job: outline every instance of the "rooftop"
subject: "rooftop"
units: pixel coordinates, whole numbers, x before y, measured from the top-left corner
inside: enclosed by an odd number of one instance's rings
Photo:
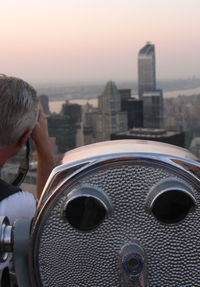
[[[144,47],[140,49],[139,54],[139,56],[144,56],[151,55],[155,52],[155,48],[154,45],[149,42],[147,42],[147,43]]]
[[[159,129],[141,128],[133,128],[133,129],[125,131],[126,132],[116,133],[119,135],[129,135],[138,136],[149,137],[156,137],[154,138],[161,137],[167,137],[175,135],[181,133],[177,131],[168,131],[164,129]]]

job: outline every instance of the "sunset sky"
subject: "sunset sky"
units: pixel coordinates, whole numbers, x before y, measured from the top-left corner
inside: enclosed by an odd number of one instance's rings
[[[200,77],[200,0],[69,0],[8,0],[1,1],[0,12],[0,33],[1,37],[0,54],[1,73],[17,76],[33,82],[47,82],[106,81],[110,79],[117,80],[137,80],[137,54],[140,48],[148,41],[154,42],[156,49],[156,56],[157,78],[161,79],[170,78],[177,78]]]

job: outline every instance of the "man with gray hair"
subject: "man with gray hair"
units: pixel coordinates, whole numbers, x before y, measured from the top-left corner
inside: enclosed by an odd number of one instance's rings
[[[29,84],[22,80],[17,78],[0,75],[0,169],[6,161],[19,152],[22,147],[27,141],[30,135],[37,153],[38,164],[37,173],[37,197],[39,198],[50,173],[55,166],[53,154],[48,135],[47,121],[34,89]],[[23,191],[19,188],[6,183],[0,179],[0,216],[7,216],[11,224],[12,224],[15,218],[22,217],[26,217],[33,218],[36,208],[37,201],[32,194]],[[8,260],[0,264],[0,274],[9,265],[9,257]],[[3,283],[0,286],[9,286],[7,280],[2,276]]]

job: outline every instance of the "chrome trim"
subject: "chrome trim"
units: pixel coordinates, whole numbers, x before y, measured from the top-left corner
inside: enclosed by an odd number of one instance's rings
[[[186,175],[191,176],[196,184],[200,184],[200,163],[173,156],[167,155],[158,154],[142,153],[138,153],[134,153],[115,154],[104,156],[98,156],[98,158],[90,158],[86,160],[83,160],[79,162],[75,162],[70,164],[65,164],[61,165],[54,169],[52,174],[51,174],[43,192],[42,199],[45,195],[45,200],[49,196],[53,194],[65,184],[70,179],[84,170],[90,168],[95,165],[99,165],[103,162],[108,162],[113,160],[118,161],[129,161],[131,160],[136,162],[137,160],[144,161],[153,161],[164,165],[166,164],[177,170],[177,172],[184,172]],[[62,174],[66,172],[70,175],[60,181],[58,185],[49,192],[51,188],[52,183],[54,182],[55,178]],[[70,173],[70,169],[75,165],[81,165],[81,168],[74,171]],[[39,205],[40,207],[40,202]]]
[[[90,196],[96,199],[101,202],[105,209],[107,213],[107,214],[111,214],[112,210],[112,207],[111,202],[107,194],[95,186],[89,185],[81,185],[80,187],[71,191],[67,196],[67,202],[65,203],[65,207],[68,203],[68,202],[72,200],[81,196]]]
[[[112,207],[111,202],[107,194],[95,186],[89,185],[80,185],[79,187],[74,189],[67,195],[67,199],[61,211],[61,216],[64,220],[68,221],[67,220],[65,217],[65,211],[69,203],[75,199],[76,199],[83,196],[87,197],[91,197],[95,199],[100,202],[104,209],[106,213],[103,219],[107,218],[112,212]],[[98,224],[95,228],[96,228],[100,225]],[[86,230],[81,230],[84,232],[86,232]],[[87,230],[87,232],[90,231],[92,230]]]
[[[0,262],[2,262],[6,261],[7,257],[8,257],[8,253],[6,252],[11,252],[12,250],[12,235],[11,237],[12,229],[12,225],[11,227],[8,218],[5,216],[0,216]]]
[[[7,226],[5,227],[4,238],[4,247],[6,252],[12,252],[12,248],[13,250],[12,246],[13,242],[12,241],[12,226]]]
[[[149,192],[146,203],[148,203],[150,204],[147,207],[147,209],[150,213],[156,199],[162,194],[168,191],[173,190],[178,190],[182,191],[188,195],[192,200],[195,206],[197,206],[197,201],[194,195],[194,193],[190,186],[186,184],[186,183],[175,178],[169,178],[165,179],[156,184]],[[148,199],[150,199],[150,201],[148,202]]]
[[[193,205],[188,211],[188,213],[192,211],[194,211],[195,207],[197,207],[198,203],[193,190],[191,186],[187,183],[184,181],[177,178],[171,177],[173,178],[162,179],[164,180],[159,181],[156,185],[151,188],[147,195],[145,205],[145,209],[147,213],[152,214],[154,215],[152,210],[155,204],[158,197],[163,194],[169,191],[172,191],[177,190],[182,192],[188,195],[191,199],[193,203]]]
[[[195,160],[196,158],[187,150],[167,144],[149,141],[129,140],[122,140],[118,141],[111,141],[94,144],[75,149],[65,154],[63,161],[67,162],[55,168],[52,172],[45,186],[43,193],[39,202],[36,217],[36,221],[38,221],[44,209],[55,195],[57,191],[60,191],[67,184],[73,180],[77,179],[83,172],[87,173],[94,169],[101,167],[102,165],[113,164],[121,164],[129,162],[132,164],[136,164],[140,163],[153,166],[161,166],[169,170],[172,170],[179,175],[190,181],[191,185],[192,183],[198,191],[200,187],[200,163]],[[176,151],[179,154],[186,157],[175,156]],[[147,151],[152,148],[153,152],[147,152],[145,147],[148,147]],[[155,153],[156,150],[162,151],[164,153]],[[54,185],[55,180],[57,180],[57,184]],[[75,161],[72,161],[73,157]],[[193,158],[191,159],[185,159],[187,158]],[[56,179],[60,178],[60,180]]]

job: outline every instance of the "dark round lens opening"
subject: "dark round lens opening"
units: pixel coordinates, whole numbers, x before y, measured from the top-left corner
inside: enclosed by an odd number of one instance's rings
[[[139,267],[141,262],[137,259],[136,258],[132,258],[127,262],[127,266],[129,270],[135,270]]]
[[[94,197],[90,196],[80,196],[76,198],[71,200],[67,205],[65,209],[64,214],[69,223],[75,228],[84,231],[88,231],[93,229],[97,227],[104,219],[106,214],[106,210],[102,202]]]
[[[156,198],[152,208],[152,212],[156,218],[160,221],[164,223],[176,223],[180,221],[186,217],[190,210],[194,205],[194,203],[191,197],[186,192],[179,190],[169,190],[161,194]]]

